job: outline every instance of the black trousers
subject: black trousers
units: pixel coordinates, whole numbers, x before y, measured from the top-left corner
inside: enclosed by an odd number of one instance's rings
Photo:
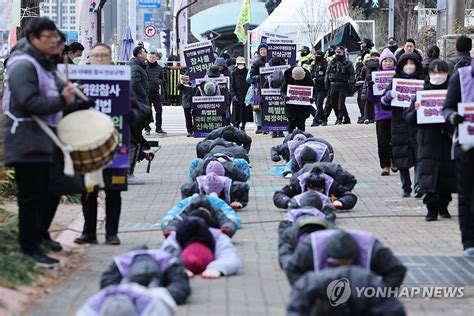
[[[323,121],[326,123],[332,111],[333,109],[337,119],[339,114],[338,111],[337,104],[332,105],[332,100],[330,91],[329,90],[328,95],[326,101],[326,103],[324,109],[324,117]]]
[[[433,210],[438,212],[441,210],[447,210],[448,205],[452,201],[452,197],[450,193],[436,193],[428,192],[423,199],[423,203],[427,206],[428,210]]]
[[[106,223],[105,227],[106,235],[116,235],[118,231],[119,220],[121,211],[121,198],[120,191],[105,191],[106,195],[106,205],[105,209],[106,215]],[[82,194],[82,209],[85,222],[84,221],[83,233],[92,236],[96,236],[97,216],[97,204],[98,190],[92,191],[94,192]]]
[[[359,109],[360,113],[360,117],[365,118],[364,114],[365,108],[365,103],[366,103],[362,97],[363,86],[358,87],[357,102]]]
[[[464,153],[460,148],[456,148],[456,166],[457,184],[459,207],[459,219],[462,241],[464,249],[474,247],[474,168],[474,148]]]
[[[368,120],[374,120],[375,113],[374,112],[374,107],[373,103],[367,100],[365,101],[364,110],[364,118]]]
[[[293,118],[288,118],[288,125],[289,133],[292,133],[296,128],[302,131],[305,131],[305,126],[306,118],[298,116],[299,117]]]
[[[151,92],[149,95],[149,105],[155,109],[155,120],[156,130],[158,131],[162,129],[162,106],[161,97],[159,93],[155,92]],[[153,117],[151,121],[152,123],[153,121]]]
[[[391,118],[383,120],[376,121],[376,132],[377,138],[378,154],[381,168],[390,167],[391,165],[392,152],[391,151]]]
[[[328,93],[327,90],[315,90],[314,97],[316,104],[316,108],[315,110],[313,106],[311,109],[311,114],[314,118],[315,121],[320,122],[324,121],[325,119],[323,106],[324,102],[324,100],[327,96]]]
[[[192,109],[191,107],[189,108],[183,108],[185,117],[186,127],[188,133],[192,133],[193,131],[193,120],[192,113]]]
[[[341,121],[350,121],[346,107],[345,102],[347,95],[347,88],[343,85],[345,84],[341,84],[337,83],[339,84],[331,84],[330,96],[331,100],[332,107],[337,107],[337,119]]]
[[[55,203],[59,201],[57,197],[53,197],[49,192],[49,172],[50,164],[46,163],[26,163],[24,164],[18,164],[14,166],[15,172],[15,178],[18,189],[18,196],[17,196],[19,211],[18,217],[19,237],[20,250],[28,255],[41,250],[41,243],[43,239],[44,230],[47,231],[56,211]]]

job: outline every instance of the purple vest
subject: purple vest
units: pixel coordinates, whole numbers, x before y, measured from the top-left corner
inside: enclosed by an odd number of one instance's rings
[[[301,141],[295,140],[291,140],[287,142],[288,147],[290,155],[291,158],[292,156],[293,158],[295,149],[297,146]]]
[[[169,253],[165,251],[157,250],[138,250],[136,251],[131,251],[121,255],[114,258],[114,261],[123,277],[127,276],[133,261],[136,256],[141,255],[149,255],[159,264],[161,271],[164,271],[177,260],[174,256]]]
[[[310,172],[306,172],[298,176],[299,183],[302,191],[303,192],[307,191],[306,185],[306,181],[310,174]],[[324,174],[325,180],[325,193],[326,197],[329,196],[331,187],[334,181],[334,179],[326,174]],[[328,201],[324,200],[323,199],[323,204]]]
[[[332,203],[329,197],[321,192],[313,191],[317,193],[321,200],[323,205],[323,207],[328,205],[332,207]],[[293,197],[293,200],[294,198],[299,205],[302,197],[304,197],[305,193],[306,195],[308,191],[306,191]]]
[[[38,78],[40,95],[43,96],[58,96],[59,94],[54,75],[48,70],[41,66],[35,58],[25,54],[23,55],[16,55],[8,60],[7,69],[10,72],[15,63],[22,60],[26,60],[32,63],[36,70]],[[10,111],[11,91],[8,82],[4,93],[3,102],[3,110],[5,115],[12,119],[13,123],[10,133],[14,134],[19,123],[23,121],[29,121],[32,119],[30,118],[17,117],[12,113]],[[38,117],[50,127],[57,127],[58,124],[62,117],[62,110],[54,114],[40,116]]]
[[[219,176],[219,177],[224,183],[224,199],[227,204],[229,204],[232,202],[231,199],[231,193],[232,179],[229,178],[224,176]],[[206,194],[204,191],[205,181],[205,177],[207,176],[199,176],[196,178],[197,184],[198,182],[199,192],[201,194]]]
[[[474,79],[473,81],[474,73],[474,60],[471,61],[471,66],[459,68],[460,83],[461,89],[462,102],[474,102]]]
[[[326,250],[327,243],[336,230],[329,229],[331,230],[324,230],[311,233],[311,241],[313,253],[313,257],[314,271],[323,270],[330,267],[327,259]],[[376,240],[374,236],[365,232],[353,230],[348,231],[357,242],[359,246],[359,254],[352,265],[359,266],[365,269],[370,269],[370,266],[374,244]]]
[[[303,150],[306,146],[310,148],[316,152],[317,156],[316,162],[322,161],[321,160],[328,147],[323,143],[316,141],[311,141],[303,144],[295,149],[295,153],[294,156],[299,167],[303,167],[303,164],[301,160],[301,154]]]
[[[107,287],[94,296],[88,300],[88,306],[95,312],[100,315],[101,310],[104,303],[108,297],[115,295],[123,295],[129,297],[134,303],[138,315],[140,315],[144,312],[147,307],[154,299],[152,295],[146,295],[142,292],[139,293],[134,291],[132,288],[119,285],[115,285]]]
[[[285,219],[291,222],[295,222],[297,218],[301,216],[306,215],[318,217],[324,219],[325,215],[320,211],[315,208],[303,208],[299,209],[293,209],[288,211]]]

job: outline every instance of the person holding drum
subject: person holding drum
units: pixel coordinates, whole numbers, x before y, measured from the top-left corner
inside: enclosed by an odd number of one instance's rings
[[[39,116],[38,122],[51,128],[55,129],[62,117],[63,110],[74,103],[75,97],[71,83],[67,85],[61,90],[58,89],[53,72],[54,68],[49,57],[56,51],[58,39],[58,31],[54,22],[47,18],[35,18],[29,22],[25,30],[25,38],[19,41],[13,49],[7,65],[7,69],[9,77],[4,94],[3,103],[3,111],[5,115],[5,127],[7,131],[5,135],[5,165],[15,168],[15,178],[18,189],[19,225],[19,241],[22,253],[31,256],[39,267],[51,268],[60,261],[47,256],[41,246],[42,242],[40,224],[44,215],[48,212],[49,204],[54,197],[50,193],[50,170],[53,159],[55,147],[52,140],[32,118],[32,116]]]

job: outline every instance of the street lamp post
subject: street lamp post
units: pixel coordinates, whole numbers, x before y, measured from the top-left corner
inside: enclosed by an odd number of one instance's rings
[[[447,34],[456,34],[456,28],[464,26],[465,10],[465,1],[453,0],[447,0]]]

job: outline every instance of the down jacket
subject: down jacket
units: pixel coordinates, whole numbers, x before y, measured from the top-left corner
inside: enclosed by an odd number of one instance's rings
[[[307,272],[294,284],[287,309],[287,316],[329,315],[375,316],[404,316],[406,315],[403,305],[393,296],[385,298],[379,297],[376,295],[372,297],[358,296],[356,288],[368,287],[379,288],[385,287],[379,276],[367,270],[354,266],[346,266],[315,272]],[[330,282],[341,279],[348,279],[350,282],[351,294],[348,301],[337,306],[330,306],[327,292]]]
[[[239,146],[232,142],[227,141],[222,138],[218,138],[213,140],[203,140],[199,142],[196,146],[196,153],[198,158],[203,158],[207,156],[211,156],[215,154],[224,154],[230,157],[244,159],[249,162],[248,152],[244,147]]]
[[[376,239],[371,252],[370,270],[380,276],[381,276],[385,285],[391,287],[399,287],[403,282],[407,269],[401,262],[392,252],[389,248],[384,246],[379,240]],[[291,258],[288,263],[286,273],[289,281],[292,286],[305,272],[314,271],[314,264],[312,238],[311,236],[319,232],[314,232],[310,234],[303,240],[299,242]]]
[[[191,292],[188,279],[181,261],[179,260],[173,260],[171,265],[162,271],[161,286],[166,287],[171,295],[173,297],[177,304],[183,304]],[[127,277],[127,275],[123,275],[117,263],[122,261],[121,258],[126,255],[132,257],[148,252],[145,245],[134,251],[115,257],[113,262],[109,266],[101,275],[100,286],[101,289],[111,285],[120,284],[123,278]],[[156,252],[158,250],[151,250]]]
[[[223,166],[225,170],[225,176],[230,178],[234,181],[239,181],[244,182],[250,179],[250,169],[249,165],[247,161],[243,159],[233,159],[229,157],[224,154],[214,154],[214,155],[207,157],[203,159],[198,158],[193,160],[189,168],[189,182],[195,181],[198,176],[205,175],[207,166],[210,161],[219,161]]]
[[[353,190],[353,189],[357,183],[355,176],[342,167],[340,164],[329,162],[314,162],[316,163],[307,164],[302,167],[298,172],[294,173],[292,178],[295,179],[301,175],[312,170],[316,167],[320,169],[326,174],[332,177],[335,181],[349,190]]]
[[[232,126],[226,126],[214,130],[204,139],[207,140],[214,140],[218,138],[223,138],[223,134],[227,131],[231,131],[233,135],[232,140],[228,140],[226,141],[231,141],[236,143],[237,145],[242,146],[249,153],[251,147],[252,139],[243,131]]]
[[[137,101],[143,103],[147,105],[149,104],[148,97],[149,92],[150,88],[149,85],[149,81],[147,71],[147,66],[145,62],[133,57],[128,63],[131,67],[131,88],[135,95],[137,99]]]

